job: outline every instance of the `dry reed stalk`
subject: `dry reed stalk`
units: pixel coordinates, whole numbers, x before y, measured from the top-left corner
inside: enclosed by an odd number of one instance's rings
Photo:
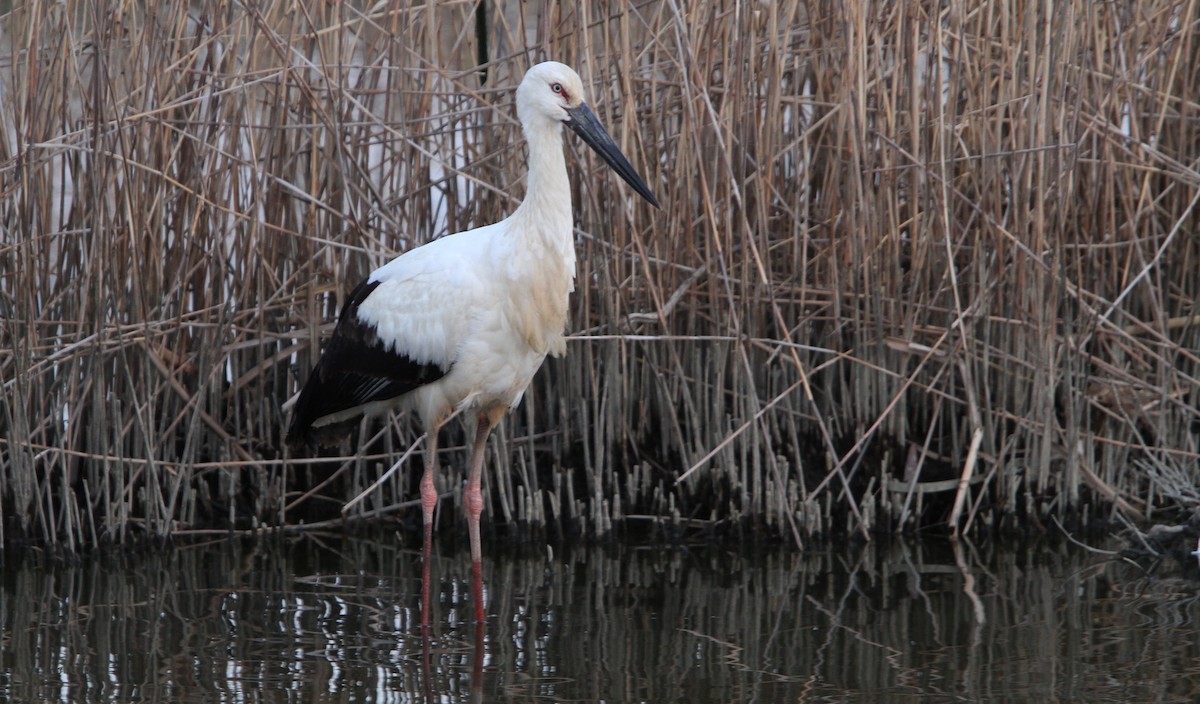
[[[321,463],[281,456],[282,405],[309,369],[344,292],[373,266],[428,239],[502,218],[521,196],[523,164],[510,87],[531,62],[554,57],[580,68],[595,106],[667,207],[651,213],[574,147],[580,267],[569,356],[549,363],[494,442],[486,486],[490,521],[555,533],[600,535],[622,525],[671,531],[728,528],[803,542],[812,533],[908,529],[948,521],[953,532],[1022,525],[1045,518],[1192,507],[1200,480],[1200,243],[1195,236],[1200,189],[1200,9],[1195,2],[940,3],[690,2],[483,5],[490,62],[479,71],[478,3],[414,4],[196,2],[185,8],[67,2],[18,4],[0,22],[0,229],[0,479],[0,541],[27,538],[68,549],[195,530],[331,520],[418,438],[404,418],[364,430],[350,454]],[[398,471],[350,512],[359,518],[405,507],[415,491],[414,472]],[[461,447],[443,442],[444,487],[460,503]]]

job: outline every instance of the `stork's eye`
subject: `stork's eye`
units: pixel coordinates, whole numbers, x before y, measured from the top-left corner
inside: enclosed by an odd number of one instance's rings
[[[553,92],[561,94],[563,91],[563,86],[559,83],[556,82],[550,85]]]

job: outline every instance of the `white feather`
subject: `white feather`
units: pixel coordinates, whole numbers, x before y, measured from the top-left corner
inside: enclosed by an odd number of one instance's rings
[[[574,252],[569,235],[525,224],[525,213],[519,212],[499,223],[444,237],[408,252],[373,272],[368,280],[381,282],[358,307],[359,319],[375,327],[379,338],[392,350],[420,363],[433,363],[450,370],[447,375],[399,399],[401,405],[416,409],[426,421],[437,422],[454,408],[514,407],[548,354],[561,355],[565,350],[564,337],[569,293],[573,290]],[[554,239],[566,239],[566,258]]]

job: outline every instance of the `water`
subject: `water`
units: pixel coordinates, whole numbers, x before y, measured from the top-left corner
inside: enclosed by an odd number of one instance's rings
[[[74,565],[49,565],[7,553],[0,582],[0,700],[16,702],[239,702],[606,701],[610,702],[981,701],[1192,702],[1200,698],[1199,566],[1183,562],[1139,563],[1087,551],[1068,543],[1005,547],[934,542],[819,547],[802,554],[781,549],[759,552],[705,545],[507,551],[489,544],[484,572],[490,617],[483,629],[472,626],[469,556],[444,544],[432,564],[434,597],[429,638],[420,630],[420,556],[397,539],[310,535],[287,540],[219,541],[130,558],[95,559]]]

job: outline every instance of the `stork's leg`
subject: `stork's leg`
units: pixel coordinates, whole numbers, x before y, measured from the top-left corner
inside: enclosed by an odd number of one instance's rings
[[[421,625],[428,638],[429,626],[431,575],[430,568],[432,549],[432,536],[434,513],[438,498],[435,482],[436,459],[438,428],[433,426],[427,431],[426,446],[424,457],[424,470],[420,486],[423,517],[423,536],[421,601]]]
[[[434,427],[427,431],[426,448],[424,455],[424,470],[420,487],[423,516],[424,542],[425,557],[428,558],[431,549],[434,514],[438,498],[435,481],[435,477],[438,428]]]
[[[471,456],[469,476],[466,489],[465,501],[467,512],[472,562],[473,592],[476,610],[476,622],[482,622],[486,619],[482,593],[481,560],[480,521],[483,505],[481,486],[483,463],[488,436],[503,414],[504,408],[485,411],[479,414]]]

